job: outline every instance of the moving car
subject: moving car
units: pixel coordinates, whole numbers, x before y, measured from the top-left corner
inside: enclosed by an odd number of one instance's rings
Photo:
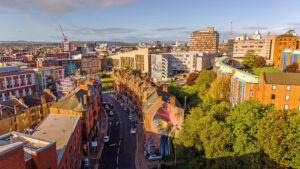
[[[113,111],[109,111],[108,115],[110,116],[114,116],[114,112]]]
[[[105,136],[103,139],[104,144],[105,143],[109,143],[110,137],[111,136]]]
[[[109,106],[112,110],[114,107],[112,103],[110,102],[108,102],[107,105],[109,105]]]
[[[130,131],[130,134],[135,134],[136,132],[136,128],[132,127]]]
[[[158,160],[162,158],[162,156],[158,156],[158,155],[153,154],[149,156],[148,160],[153,161]]]
[[[131,115],[128,116],[128,117],[131,122],[133,120],[133,116]]]

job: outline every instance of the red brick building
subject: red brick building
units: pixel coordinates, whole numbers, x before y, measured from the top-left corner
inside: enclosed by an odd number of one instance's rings
[[[5,68],[0,68],[0,101],[4,101],[9,99],[13,96],[19,97],[33,94],[36,90],[36,86],[35,82],[34,71],[30,70],[25,70],[18,67],[3,67]]]

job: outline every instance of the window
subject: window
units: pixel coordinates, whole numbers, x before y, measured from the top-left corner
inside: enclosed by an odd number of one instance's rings
[[[271,97],[272,100],[275,100],[275,94],[272,94]]]
[[[299,105],[298,110],[300,110],[300,106]]]
[[[290,85],[286,86],[286,90],[289,91],[290,91],[290,86],[288,86]]]
[[[276,85],[273,85],[272,88],[272,90],[276,90]]]
[[[289,99],[289,95],[286,95],[285,98],[286,101],[290,100]]]
[[[284,109],[287,110],[288,109],[288,105],[284,105]]]

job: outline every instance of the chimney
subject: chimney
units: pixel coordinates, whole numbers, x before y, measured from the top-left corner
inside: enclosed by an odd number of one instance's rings
[[[147,92],[144,92],[143,95],[143,100],[145,100],[146,102],[147,98]]]
[[[162,101],[162,96],[158,96],[158,100],[161,101]]]
[[[42,104],[46,104],[46,98],[44,94],[42,94],[41,97],[41,102]]]
[[[163,85],[163,92],[164,92],[168,93],[168,89],[167,85]]]
[[[84,90],[88,91],[88,85],[80,85],[80,88]]]
[[[174,96],[170,96],[169,100],[170,104],[175,105],[176,101],[176,97]]]
[[[24,99],[23,98],[19,98],[19,102],[22,104],[24,104]]]
[[[83,98],[83,104],[86,105],[87,105],[87,95],[84,95]]]
[[[14,113],[15,115],[20,113],[20,105],[14,105]]]
[[[162,86],[161,85],[160,82],[157,82],[156,85],[158,87]]]

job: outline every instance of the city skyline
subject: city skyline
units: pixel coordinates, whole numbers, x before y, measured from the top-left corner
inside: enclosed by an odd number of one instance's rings
[[[260,30],[263,35],[269,32],[272,34],[282,34],[288,29],[300,30],[300,22],[296,18],[300,13],[297,9],[300,2],[293,0],[288,0],[285,4],[294,4],[289,6],[289,12],[278,12],[283,11],[282,2],[267,0],[262,2],[257,0],[247,0],[241,4],[236,0],[232,0],[224,2],[219,0],[211,1],[201,1],[191,0],[187,1],[177,0],[168,0],[164,1],[152,0],[91,0],[84,2],[77,0],[55,0],[50,2],[45,0],[26,0],[28,1],[14,0],[10,1],[0,0],[0,19],[5,22],[0,28],[0,33],[1,41],[14,41],[19,40],[61,42],[62,38],[58,25],[61,24],[70,41],[107,41],[134,42],[150,42],[155,40],[168,41],[189,41],[189,37],[192,32],[206,28],[208,26],[214,26],[216,30],[220,33],[220,41],[229,38],[230,30],[230,23],[232,20],[233,26],[234,36],[253,33],[256,30]]]

